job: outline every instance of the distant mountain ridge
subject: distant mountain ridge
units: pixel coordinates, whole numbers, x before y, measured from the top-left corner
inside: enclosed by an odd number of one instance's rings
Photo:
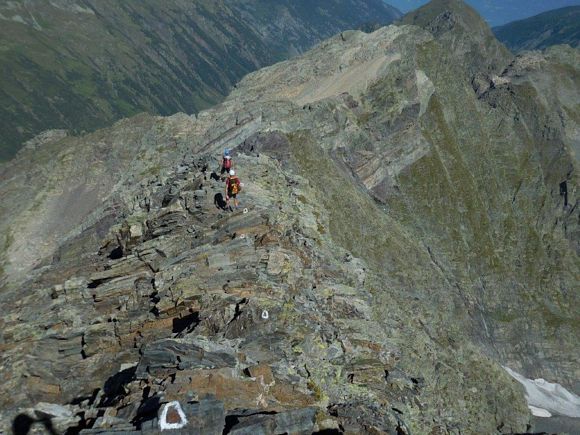
[[[160,2],[153,0],[129,0],[121,2],[109,0],[60,0],[28,2],[22,1],[0,1],[0,161],[11,158],[23,143],[43,130],[58,128],[90,131],[110,124],[118,119],[144,111],[165,115],[182,111],[188,113],[197,112],[222,100],[236,83],[247,73],[302,52],[329,36],[371,21],[387,24],[400,16],[398,11],[379,0],[339,0],[330,5],[324,1],[206,0],[195,1],[171,0]]]
[[[580,5],[558,9],[537,15],[527,19],[513,22],[493,29],[498,39],[515,52],[526,50],[544,49],[550,46],[562,44],[567,44],[575,48],[580,47]]]
[[[480,15],[492,26],[499,26],[553,9],[576,5],[580,4],[578,0],[542,0],[466,0],[467,3],[477,10]],[[405,12],[415,9],[429,2],[428,0],[386,0],[388,3]]]

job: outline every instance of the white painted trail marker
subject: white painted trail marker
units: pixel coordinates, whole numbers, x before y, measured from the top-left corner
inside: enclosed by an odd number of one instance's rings
[[[263,310],[262,315],[261,314],[262,319],[266,320],[269,319],[269,314],[267,310]]]
[[[181,429],[186,426],[188,422],[184,412],[179,402],[178,401],[174,401],[166,404],[162,412],[159,422],[160,429],[163,430]],[[175,423],[175,417],[179,417],[179,421]],[[168,416],[169,415],[170,420],[168,423]]]

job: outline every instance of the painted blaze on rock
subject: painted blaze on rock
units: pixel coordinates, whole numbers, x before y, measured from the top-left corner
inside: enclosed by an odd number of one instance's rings
[[[175,401],[166,404],[163,408],[159,421],[159,429],[164,430],[181,429],[185,427],[188,422],[185,414],[179,402]]]

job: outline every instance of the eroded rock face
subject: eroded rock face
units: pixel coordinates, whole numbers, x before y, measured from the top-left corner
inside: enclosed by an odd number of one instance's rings
[[[464,47],[477,47],[477,35],[462,33],[457,23],[470,22],[452,2],[440,2],[435,22],[386,27],[370,35],[356,32],[336,36],[304,56],[249,75],[225,103],[194,118],[178,115],[168,118],[138,117],[89,136],[45,144],[34,154],[23,154],[3,172],[4,287],[1,295],[1,421],[47,421],[46,409],[59,414],[47,418],[92,434],[111,430],[158,432],[165,405],[177,400],[188,421],[183,433],[199,428],[229,433],[310,433],[329,429],[350,433],[524,433],[530,420],[522,389],[500,367],[505,364],[529,378],[542,377],[576,390],[575,352],[578,261],[577,161],[573,151],[578,145],[578,52],[567,48],[511,59],[498,45],[493,62],[478,71],[464,62]],[[224,185],[216,172],[223,147],[233,148],[235,166],[244,184],[239,210],[223,209]],[[174,409],[165,416],[174,424],[185,423]],[[456,17],[450,26],[441,26],[447,12]]]

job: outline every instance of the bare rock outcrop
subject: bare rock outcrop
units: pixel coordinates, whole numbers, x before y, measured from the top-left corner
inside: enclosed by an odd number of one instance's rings
[[[578,220],[578,83],[577,50],[560,48],[513,59],[496,45],[489,63],[481,55],[482,69],[468,61],[478,48],[477,35],[440,25],[447,10],[457,17],[456,23],[474,22],[458,1],[437,1],[425,11],[437,18],[437,30],[422,23],[385,27],[371,34],[355,32],[335,36],[302,57],[248,75],[226,102],[195,117],[177,115],[167,118],[140,116],[87,136],[63,139],[19,156],[12,166],[2,168],[3,266],[0,331],[0,406],[3,424],[58,425],[80,433],[152,433],[169,424],[186,433],[310,433],[324,430],[346,433],[522,433],[532,429],[522,387],[503,370],[503,364],[530,378],[542,377],[577,392]],[[224,147],[231,148],[243,186],[240,209],[224,208],[218,158]]]

